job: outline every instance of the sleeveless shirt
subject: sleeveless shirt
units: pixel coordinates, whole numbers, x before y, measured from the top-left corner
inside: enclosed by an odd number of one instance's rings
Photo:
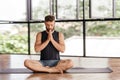
[[[41,51],[41,56],[40,60],[60,60],[59,51],[55,48],[51,42],[49,42],[47,46]],[[52,33],[52,34],[55,41],[59,43],[59,32],[55,31]],[[41,39],[42,43],[46,41],[48,37],[48,33],[45,31],[43,31],[42,34],[42,38]]]

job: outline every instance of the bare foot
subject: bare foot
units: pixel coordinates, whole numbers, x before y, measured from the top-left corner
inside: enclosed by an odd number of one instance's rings
[[[62,70],[55,67],[53,67],[49,68],[49,70],[50,72],[48,73],[59,73],[63,74],[63,71]]]
[[[49,66],[45,66],[47,68],[51,68]]]

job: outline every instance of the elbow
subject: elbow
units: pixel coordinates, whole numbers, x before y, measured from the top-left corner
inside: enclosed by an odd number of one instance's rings
[[[64,53],[65,52],[65,48],[64,48],[59,52]]]
[[[36,54],[37,53],[41,51],[35,50]]]
[[[40,50],[36,48],[35,47],[35,52],[40,52]]]
[[[62,53],[64,53],[64,51],[59,51]]]

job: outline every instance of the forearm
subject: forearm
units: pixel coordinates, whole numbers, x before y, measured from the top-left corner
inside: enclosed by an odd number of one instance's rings
[[[50,40],[47,40],[41,44],[36,44],[35,47],[34,47],[36,52],[40,52],[42,50],[48,45],[49,41]]]
[[[62,44],[60,44],[54,40],[51,40],[52,43],[57,50],[63,53],[65,50],[65,46]]]

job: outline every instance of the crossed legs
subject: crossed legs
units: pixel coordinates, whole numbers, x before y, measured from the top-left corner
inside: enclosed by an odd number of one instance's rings
[[[35,60],[30,60],[28,59],[24,61],[24,66],[31,70],[35,72],[49,72],[49,68],[48,67],[44,67],[39,61]]]
[[[47,66],[43,66],[38,60],[31,60],[27,59],[27,61],[26,59],[24,63],[25,67],[26,67],[31,70],[35,72],[42,72],[55,73],[63,73],[63,71],[65,71],[73,67],[73,63],[72,60],[68,59],[64,60],[60,60],[56,66],[52,67]]]

